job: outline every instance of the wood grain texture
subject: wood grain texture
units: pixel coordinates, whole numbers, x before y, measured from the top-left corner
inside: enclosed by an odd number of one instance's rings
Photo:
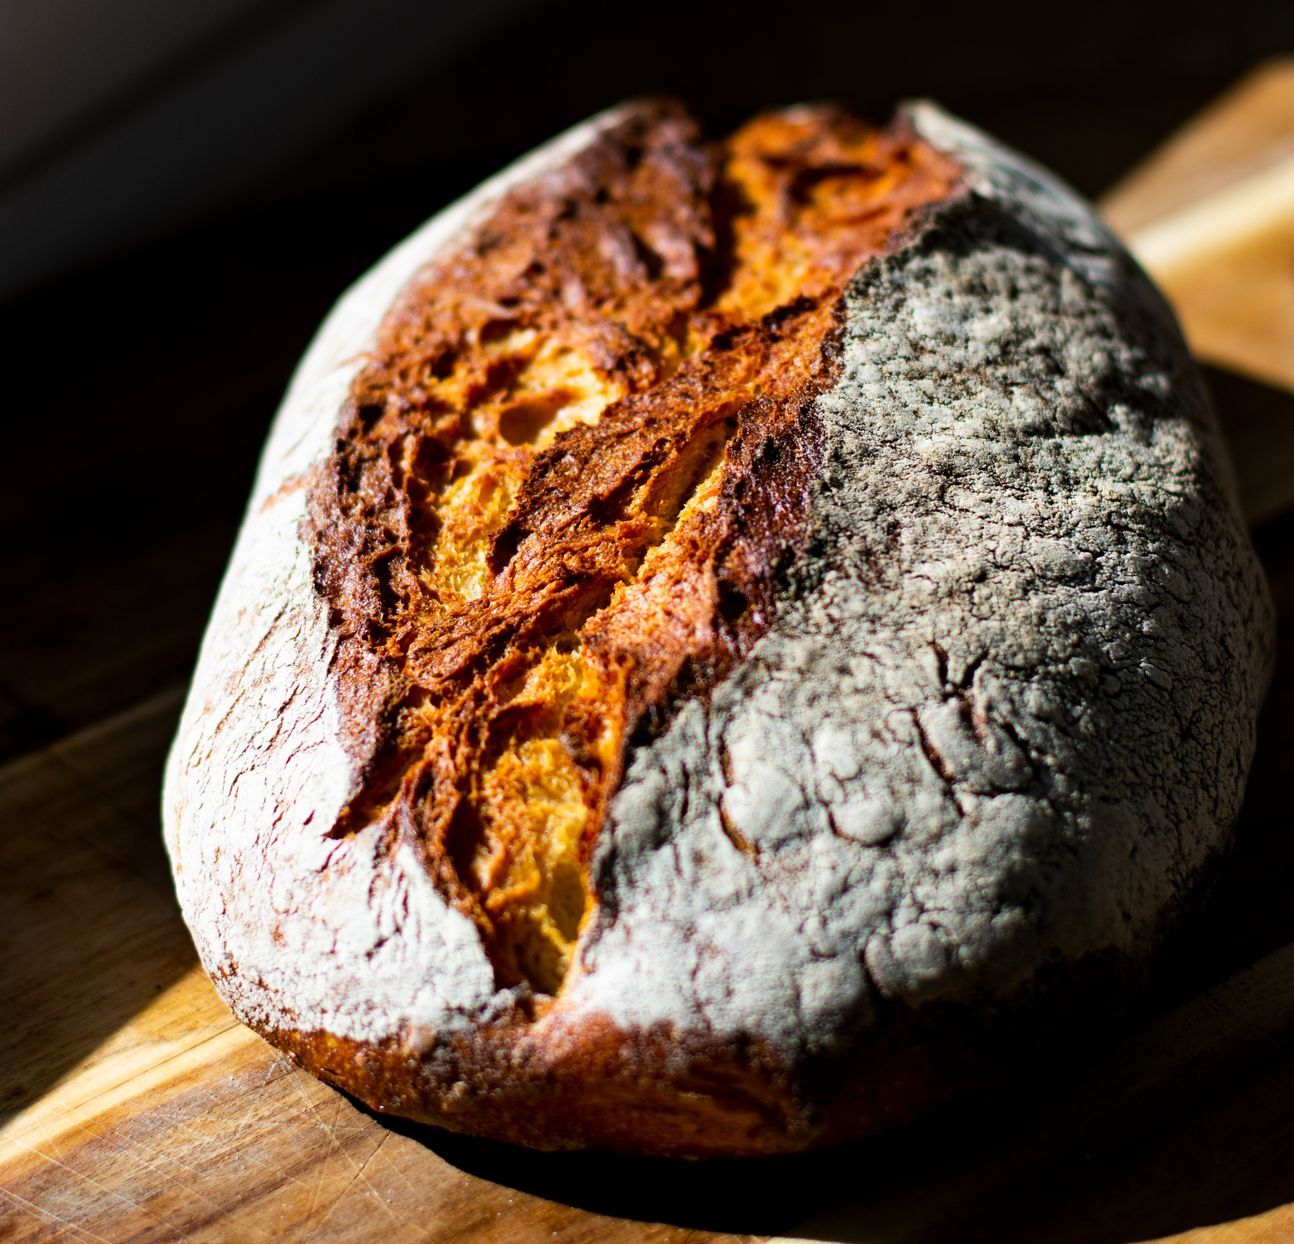
[[[1237,86],[1138,169],[1103,201],[1103,213],[1172,300],[1194,351],[1203,359],[1294,390],[1294,58],[1265,65]]]
[[[194,624],[222,547],[184,530],[161,531],[127,552],[76,528],[83,578],[50,575],[22,618],[10,622],[0,701],[8,758],[0,772],[0,911],[6,914],[0,1024],[0,1240],[302,1240],[628,1241],[779,1240],[1126,1244],[1138,1240],[1252,1244],[1294,1239],[1294,916],[1286,891],[1294,863],[1288,771],[1294,740],[1294,410],[1286,393],[1220,372],[1210,372],[1247,506],[1281,612],[1280,654],[1235,853],[1205,914],[1164,969],[1137,1026],[1109,1050],[1068,1053],[1066,1062],[899,1135],[805,1158],[743,1164],[679,1164],[583,1155],[535,1155],[377,1118],[294,1067],[231,1018],[200,971],[176,910],[160,842],[156,807],[162,757],[175,725]],[[249,446],[221,450],[222,410],[264,397],[257,374],[189,405],[225,472],[201,483],[200,502],[246,488],[229,475]],[[77,466],[67,487],[91,495],[135,457],[166,451],[127,420],[132,390],[121,381],[122,438],[110,457]],[[1135,229],[1139,202],[1164,205],[1167,182],[1142,181],[1110,199]],[[141,627],[141,599],[170,575],[172,606]],[[1187,181],[1197,155],[1157,166]],[[1285,141],[1262,120],[1253,149]],[[73,642],[83,646],[61,669],[48,654]],[[1243,125],[1213,149],[1240,153]],[[1261,98],[1287,98],[1267,78]]]
[[[1294,1207],[1284,1206],[1266,1213],[1238,1220],[1232,1223],[1180,1233],[1171,1237],[1165,1237],[1161,1244],[1267,1244],[1294,1239]]]

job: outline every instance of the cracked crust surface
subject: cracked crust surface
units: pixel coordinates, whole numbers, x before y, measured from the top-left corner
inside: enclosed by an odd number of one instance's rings
[[[819,439],[811,407],[836,376],[844,286],[866,259],[886,249],[919,209],[948,197],[959,170],[909,132],[880,133],[826,107],[761,117],[712,147],[675,105],[639,105],[559,170],[511,191],[472,236],[421,271],[384,320],[375,354],[355,380],[334,453],[312,489],[308,541],[340,641],[335,677],[363,778],[333,833],[350,834],[377,820],[422,857],[448,901],[477,924],[501,987],[529,985],[536,1000],[559,993],[582,924],[596,904],[587,869],[635,731],[659,731],[680,700],[703,697],[767,628],[785,592],[773,580],[802,549]]]
[[[804,309],[767,322],[804,290],[734,281],[728,303],[713,274],[716,178],[684,116],[635,108],[594,120],[429,224],[343,300],[304,362],[275,427],[168,768],[165,818],[181,901],[204,963],[237,1013],[309,1066],[380,1108],[543,1147],[590,1144],[659,1152],[753,1153],[795,1149],[904,1118],[973,1076],[979,1046],[1119,1001],[1225,844],[1243,787],[1270,650],[1270,612],[1198,380],[1163,302],[1080,202],[1046,175],[926,105],[898,128],[940,174],[870,241],[837,250]],[[638,301],[600,295],[587,271],[568,322],[554,329],[559,289],[509,287],[455,322],[472,348],[452,362],[410,311],[453,284],[498,217],[553,178],[625,189],[633,225],[603,259],[624,271]],[[392,575],[328,576],[408,534],[408,509],[392,517],[386,426],[408,427],[410,341],[424,348],[427,416],[445,433],[412,477],[438,481],[441,522],[415,534],[426,554],[397,560],[413,587],[391,594]],[[533,807],[540,778],[546,807],[579,807],[575,823],[545,811],[538,833],[573,842],[584,894],[575,920],[514,922],[489,896],[530,883],[519,911],[547,910],[519,865],[549,875],[488,825],[510,806]],[[571,558],[613,444],[633,448],[636,508],[600,509],[584,562]],[[528,733],[518,742],[514,709],[502,748],[425,713],[471,686],[480,689],[457,719],[479,724],[520,695]],[[778,479],[762,455],[768,443],[797,464],[770,506],[722,509],[739,482]],[[733,384],[712,345],[737,322],[758,325],[759,357]],[[511,389],[472,399],[487,429],[465,438],[459,396],[506,355]],[[658,545],[674,557],[660,593],[623,605]],[[860,227],[848,177],[794,166],[786,185],[830,184]],[[618,156],[636,125],[651,177],[642,194]],[[675,599],[691,621],[644,649],[641,639]],[[723,583],[759,621],[723,627]],[[534,592],[518,596],[512,565],[530,549]],[[435,636],[414,674],[402,636]],[[590,709],[617,712],[617,731],[583,730]],[[748,249],[790,234],[786,221],[746,237]],[[466,853],[448,841],[473,807]],[[714,419],[694,417],[716,393],[730,402]],[[533,960],[515,952],[536,934],[549,949]],[[548,320],[516,315],[531,292]],[[375,501],[348,525],[347,496]],[[615,345],[616,325],[650,350]],[[724,559],[743,537],[758,555]]]

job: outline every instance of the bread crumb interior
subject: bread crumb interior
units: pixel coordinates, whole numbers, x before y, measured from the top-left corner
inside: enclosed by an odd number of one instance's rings
[[[564,168],[512,191],[456,252],[439,259],[413,282],[384,324],[376,355],[357,380],[330,476],[313,500],[317,579],[343,635],[342,666],[370,763],[337,833],[383,818],[395,833],[414,833],[448,898],[478,924],[502,987],[523,987],[540,1000],[558,993],[596,901],[588,866],[632,741],[662,727],[678,704],[710,687],[766,629],[776,602],[774,581],[810,522],[805,500],[813,483],[812,400],[835,376],[834,344],[845,284],[868,258],[886,251],[919,209],[952,193],[959,170],[910,133],[872,129],[831,108],[802,108],[758,118],[721,143],[705,143],[687,116],[667,105],[642,105]]]

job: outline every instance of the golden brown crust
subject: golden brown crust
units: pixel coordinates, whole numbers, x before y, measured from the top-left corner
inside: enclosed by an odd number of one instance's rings
[[[278,1030],[263,1034],[305,1068],[381,1112],[538,1149],[599,1149],[655,1156],[741,1157],[796,1153],[906,1124],[959,1098],[981,1092],[1050,1051],[1053,1056],[1073,1042],[1076,1052],[1119,1024],[1145,982],[1144,968],[1108,951],[1075,963],[1053,964],[1004,1006],[986,997],[977,998],[974,1027],[968,1028],[965,1005],[946,1003],[892,1015],[890,1024],[866,1033],[866,1070],[860,1075],[857,1046],[848,1039],[792,1066],[781,1053],[751,1039],[717,1041],[703,1031],[683,1032],[667,1024],[628,1032],[602,1016],[584,1016],[575,1032],[518,1014],[440,1044],[431,1057],[411,1042],[363,1042],[321,1032]]]
[[[760,118],[715,147],[672,105],[642,105],[557,172],[512,191],[470,239],[417,276],[383,325],[376,355],[355,382],[330,466],[311,498],[317,581],[343,638],[338,659],[350,738],[367,774],[334,832],[386,817],[393,833],[414,833],[447,897],[479,925],[502,986],[528,981],[541,996],[557,992],[590,900],[586,865],[635,728],[658,723],[678,696],[704,691],[769,624],[773,578],[803,536],[799,495],[817,464],[807,407],[833,376],[832,346],[843,286],[866,258],[883,251],[914,210],[949,195],[957,169],[916,137],[879,133],[825,107]]]
[[[872,1043],[873,1073],[864,1080],[839,1074],[838,1059],[790,1069],[785,1059],[755,1043],[723,1042],[667,1028],[625,1033],[603,1017],[588,1017],[575,1035],[535,1028],[522,1016],[453,1041],[430,1061],[405,1044],[363,1042],[320,1032],[275,1031],[264,1035],[307,1069],[379,1111],[537,1149],[599,1148],[639,1154],[738,1157],[797,1152],[831,1143],[857,1132],[898,1124],[982,1080],[985,1068],[973,1066],[968,1048],[935,1029],[927,1042],[910,1028],[900,1043],[882,1039]]]
[[[1240,797],[1270,640],[1259,573],[1227,501],[1213,425],[1166,309],[1083,204],[1037,169],[927,105],[909,123],[964,171],[901,132],[877,136],[821,110],[766,119],[712,149],[671,109],[622,110],[571,133],[430,223],[359,284],[321,331],[279,416],[167,770],[166,829],[180,900],[204,964],[237,1015],[316,1072],[377,1108],[527,1145],[692,1154],[786,1152],[895,1124],[1121,1006],[1225,840]],[[375,330],[417,257],[435,257]]]

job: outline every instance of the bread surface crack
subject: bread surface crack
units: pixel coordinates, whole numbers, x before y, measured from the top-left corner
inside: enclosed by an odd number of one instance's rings
[[[758,117],[722,143],[706,143],[690,119],[671,104],[634,106],[567,163],[506,193],[487,220],[416,276],[384,320],[373,356],[354,382],[331,463],[312,493],[309,527],[318,589],[329,605],[339,643],[334,667],[349,743],[364,777],[332,832],[343,835],[381,821],[391,838],[412,837],[447,899],[477,923],[501,987],[549,998],[559,991],[594,903],[588,864],[637,725],[710,688],[768,628],[785,589],[783,569],[810,537],[809,499],[822,465],[812,401],[832,382],[844,285],[866,260],[890,248],[918,210],[953,193],[959,170],[909,132],[873,130],[828,107]]]

